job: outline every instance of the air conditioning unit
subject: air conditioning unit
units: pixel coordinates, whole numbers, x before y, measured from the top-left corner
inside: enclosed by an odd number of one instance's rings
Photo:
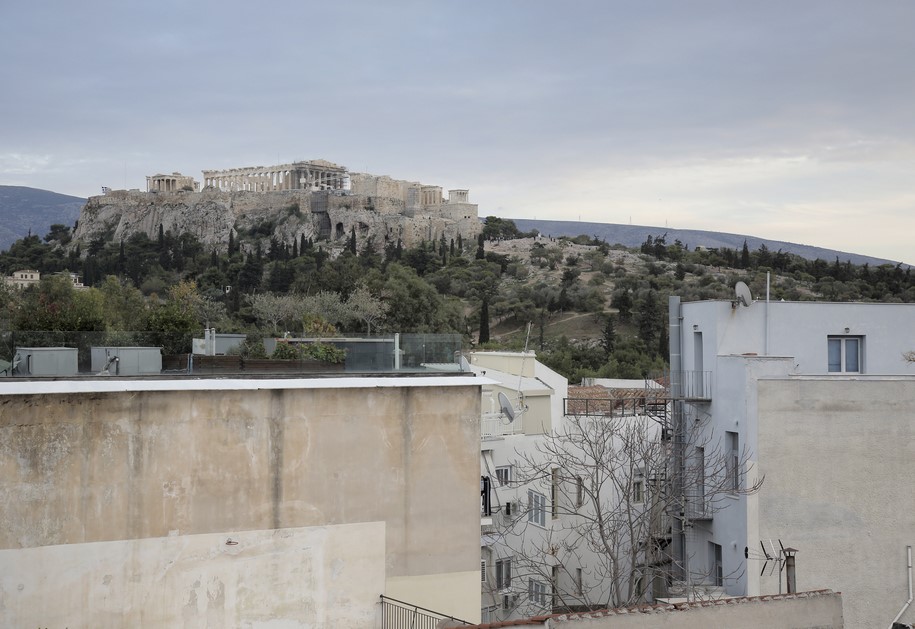
[[[518,593],[511,593],[507,594],[502,594],[502,610],[512,610],[518,605],[519,595]]]
[[[517,503],[512,501],[509,501],[504,504],[503,511],[504,517],[510,517],[517,514],[518,510]]]

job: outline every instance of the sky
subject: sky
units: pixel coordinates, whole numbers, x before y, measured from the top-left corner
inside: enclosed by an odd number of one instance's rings
[[[467,188],[481,216],[617,223],[729,232],[824,247],[915,264],[915,3],[911,0],[692,1],[383,0],[262,4],[232,0],[198,1],[1,0],[0,21],[0,184],[30,186],[83,197],[100,194],[101,187],[146,189],[146,175],[179,171],[200,180],[204,170],[326,159],[349,169],[450,188]]]

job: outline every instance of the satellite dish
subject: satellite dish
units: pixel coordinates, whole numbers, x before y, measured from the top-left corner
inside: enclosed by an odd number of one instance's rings
[[[515,410],[508,398],[503,392],[499,392],[498,397],[500,405],[501,411],[508,419],[510,424],[515,418]]]
[[[753,300],[749,287],[742,281],[738,281],[735,287],[736,303],[743,305],[745,307],[749,307]]]

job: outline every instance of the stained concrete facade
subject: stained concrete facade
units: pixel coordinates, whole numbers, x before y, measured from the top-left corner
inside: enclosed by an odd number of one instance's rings
[[[583,629],[655,629],[659,628],[698,629],[718,628],[763,629],[785,628],[800,629],[840,629],[844,628],[842,594],[825,590],[786,595],[729,599],[615,609],[577,614],[559,614],[506,623],[479,624],[475,629],[497,629],[506,626]]]
[[[0,498],[5,526],[0,531],[0,626],[87,626],[201,626],[366,627],[381,593],[467,620],[480,618],[478,547],[480,380],[465,376],[418,378],[344,378],[301,380],[80,380],[0,384]]]
[[[686,413],[711,443],[725,449],[730,434],[747,455],[743,489],[763,478],[762,488],[756,494],[724,496],[721,510],[708,520],[690,522],[683,535],[693,581],[706,584],[715,572],[710,548],[720,547],[724,588],[731,595],[774,593],[787,586],[770,567],[762,577],[760,540],[797,548],[797,582],[800,589],[827,587],[843,592],[847,627],[888,626],[907,598],[906,547],[915,543],[915,505],[907,481],[915,475],[912,416],[915,411],[915,367],[902,357],[915,333],[915,304],[784,302],[755,301],[746,307],[722,301],[679,303],[673,298],[671,309],[671,367],[688,382],[703,382],[710,392],[707,400],[687,402]],[[831,361],[835,345],[842,347],[842,362]],[[901,620],[915,622],[910,608]]]

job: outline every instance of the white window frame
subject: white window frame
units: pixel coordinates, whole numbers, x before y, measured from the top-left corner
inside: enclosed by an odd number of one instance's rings
[[[863,373],[863,362],[864,336],[831,335],[827,337],[827,369],[828,373]],[[848,348],[851,346],[855,347],[856,357],[855,363],[849,369],[849,361],[853,359]],[[832,360],[834,348],[838,349],[838,364],[835,364]]]
[[[551,473],[551,494],[550,498],[551,506],[551,515],[552,519],[559,519],[559,513],[558,509],[559,505],[560,475],[558,468],[552,468]]]
[[[547,499],[545,495],[532,489],[528,489],[528,522],[545,528],[546,524],[546,513],[547,509],[546,504]]]
[[[730,431],[725,432],[727,442],[726,446],[726,462],[727,488],[729,491],[736,492],[740,490],[739,447],[739,433]]]
[[[631,499],[633,503],[638,504],[644,503],[646,499],[646,486],[644,474],[641,470],[638,470],[633,478],[632,483]]]
[[[500,590],[507,590],[511,588],[512,575],[511,568],[512,558],[509,557],[496,560],[495,567],[496,588]]]
[[[513,478],[513,466],[508,465],[506,466],[497,466],[495,470],[495,474],[499,487],[505,487],[510,486]]]
[[[548,589],[546,584],[533,578],[529,580],[528,587],[528,598],[531,603],[542,607],[546,606],[547,602]]]

